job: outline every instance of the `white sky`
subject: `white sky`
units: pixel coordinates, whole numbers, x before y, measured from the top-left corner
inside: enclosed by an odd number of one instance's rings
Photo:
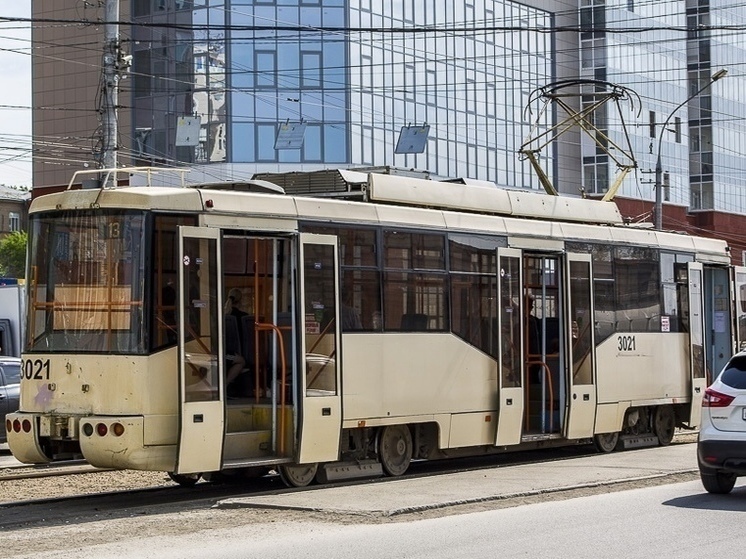
[[[0,22],[0,184],[23,186],[31,186],[31,62],[30,23],[8,23]],[[0,17],[30,17],[30,0],[0,0]],[[7,105],[26,107],[26,109],[6,108]]]

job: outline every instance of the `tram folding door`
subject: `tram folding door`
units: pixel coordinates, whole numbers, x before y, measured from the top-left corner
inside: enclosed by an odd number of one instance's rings
[[[569,347],[569,389],[568,412],[564,436],[569,439],[576,439],[593,436],[594,430],[597,396],[595,381],[594,318],[591,265],[591,254],[567,254],[567,299],[566,328]]]
[[[498,318],[500,339],[498,369],[498,418],[495,445],[512,445],[521,443],[524,406],[524,390],[523,305],[522,251],[520,249],[498,248],[498,301],[499,307]]]
[[[688,271],[689,311],[690,335],[690,362],[691,384],[691,408],[689,422],[690,427],[699,426],[701,418],[701,402],[707,385],[704,343],[703,290],[703,267],[701,263],[688,262]]]
[[[222,329],[222,303],[220,289],[221,268],[219,244],[220,230],[192,227],[180,227],[179,312],[179,385],[180,403],[179,426],[179,445],[177,451],[176,473],[183,474],[219,471],[221,467],[222,449],[224,434],[224,405]]]
[[[301,320],[304,328],[301,338],[301,352],[302,358],[300,394],[301,401],[298,464],[334,461],[339,458],[339,445],[342,422],[339,336],[340,328],[338,253],[336,236],[301,234],[299,257]]]
[[[741,267],[735,266],[732,271],[732,290],[731,299],[735,305],[733,316],[735,321],[734,328],[734,337],[733,354],[746,349],[746,267]],[[720,371],[712,371],[713,378]]]

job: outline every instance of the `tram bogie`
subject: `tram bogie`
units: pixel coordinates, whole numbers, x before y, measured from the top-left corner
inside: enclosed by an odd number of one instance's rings
[[[37,463],[81,456],[97,467],[165,471],[184,486],[201,479],[233,479],[274,470],[291,486],[358,477],[405,474],[412,460],[487,454],[594,441],[600,451],[670,443],[676,426],[695,427],[708,370],[719,369],[719,353],[705,349],[737,335],[729,302],[728,251],[723,242],[625,227],[606,203],[570,199],[561,211],[538,195],[523,192],[506,211],[499,206],[514,195],[494,188],[469,191],[458,208],[448,206],[458,185],[371,174],[361,202],[209,189],[122,188],[67,192],[39,198],[31,208],[27,333],[20,411],[9,416],[8,442],[19,461]],[[389,205],[373,204],[376,194]]]

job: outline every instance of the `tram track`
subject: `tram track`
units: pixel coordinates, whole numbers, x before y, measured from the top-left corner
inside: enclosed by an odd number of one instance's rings
[[[54,468],[47,466],[41,469],[22,467],[22,472],[8,473],[7,469],[0,472],[0,530],[11,530],[43,524],[60,524],[193,510],[209,509],[220,499],[241,496],[253,496],[314,490],[319,484],[304,488],[287,488],[277,474],[253,478],[242,478],[240,482],[226,483],[201,482],[191,488],[184,488],[177,485],[161,472],[145,472],[101,470],[75,462]],[[413,462],[408,473],[395,479],[402,480],[475,470],[566,460],[594,454],[596,449],[589,445],[574,446],[486,456]],[[379,483],[386,483],[392,478],[374,478],[336,482],[328,485],[349,485]],[[687,433],[674,439],[673,444],[689,444],[694,440],[692,435]]]

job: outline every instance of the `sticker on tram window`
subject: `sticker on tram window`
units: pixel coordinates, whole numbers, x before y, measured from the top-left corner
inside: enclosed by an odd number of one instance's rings
[[[22,370],[23,378],[27,380],[49,380],[50,376],[50,359],[25,359],[22,363]]]
[[[618,336],[618,351],[636,351],[636,340],[635,336]]]

